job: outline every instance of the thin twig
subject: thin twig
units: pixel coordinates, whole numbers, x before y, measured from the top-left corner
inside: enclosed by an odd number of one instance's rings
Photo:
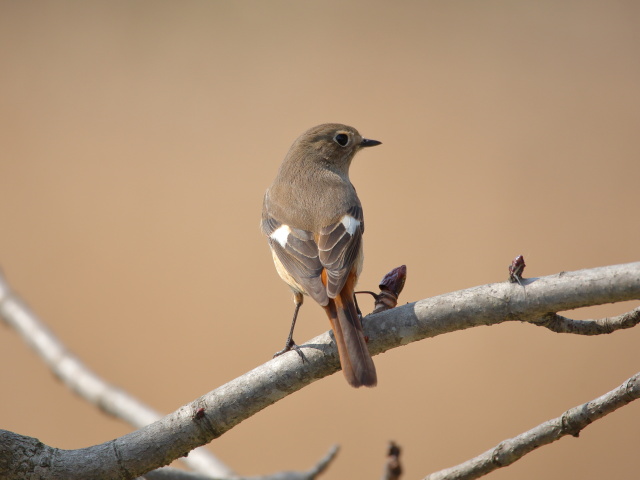
[[[270,475],[260,476],[242,477],[238,476],[226,477],[225,480],[314,480],[327,469],[330,464],[335,458],[339,450],[339,445],[333,445],[325,456],[318,461],[312,468],[305,472],[280,472]],[[165,467],[148,473],[137,480],[217,480],[212,477],[194,473],[186,472],[169,467]]]
[[[509,465],[541,446],[551,443],[567,435],[578,436],[581,431],[591,423],[624,406],[640,397],[640,372],[630,378],[617,388],[591,401],[568,410],[561,415],[513,438],[504,441],[480,455],[456,466],[439,471],[426,476],[423,480],[470,480],[478,478],[498,469]]]
[[[538,319],[530,321],[535,325],[541,326],[557,333],[565,333],[585,335],[593,335],[608,334],[621,329],[631,328],[640,323],[640,307],[618,316],[604,318],[591,320],[575,320],[553,313],[546,314]]]

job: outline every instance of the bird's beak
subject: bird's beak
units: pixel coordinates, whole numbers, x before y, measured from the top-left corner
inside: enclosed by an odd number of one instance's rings
[[[360,144],[361,147],[370,147],[380,145],[382,142],[375,140],[374,140],[363,138]]]

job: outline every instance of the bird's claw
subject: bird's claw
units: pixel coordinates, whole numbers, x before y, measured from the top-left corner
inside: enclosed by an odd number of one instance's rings
[[[301,358],[304,363],[306,360],[306,358],[303,353],[301,348],[291,339],[292,340],[288,341],[284,348],[273,355],[273,359],[291,350],[295,350]]]

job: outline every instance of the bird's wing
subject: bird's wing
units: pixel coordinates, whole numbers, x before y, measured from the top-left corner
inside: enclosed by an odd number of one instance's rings
[[[326,291],[329,298],[335,298],[341,291],[359,255],[362,242],[362,235],[364,231],[363,211],[360,205],[355,205],[336,222],[321,229],[318,236],[319,261],[326,271],[327,277]]]
[[[306,293],[323,306],[328,303],[327,291],[321,280],[321,274],[323,266],[320,260],[318,247],[311,232],[304,230],[292,228],[265,213],[262,220],[262,230],[267,236],[271,248],[289,275],[299,286],[303,287]]]

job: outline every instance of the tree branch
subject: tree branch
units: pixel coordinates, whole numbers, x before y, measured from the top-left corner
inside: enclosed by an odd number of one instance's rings
[[[640,322],[640,307],[618,316],[592,320],[575,320],[564,317],[555,313],[550,313],[530,322],[536,325],[547,328],[556,333],[566,333],[586,335],[593,335],[608,334],[620,329],[625,329],[633,327]]]
[[[640,299],[640,262],[568,272],[537,278],[522,279],[522,286],[508,281],[480,286],[441,295],[409,304],[365,318],[365,333],[373,340],[369,343],[370,351],[376,354],[401,345],[455,331],[485,325],[495,325],[508,321],[520,321],[546,326],[540,319],[547,318],[548,314],[582,307]],[[626,321],[618,325],[620,329]]]
[[[10,480],[25,477],[24,472],[43,472],[40,478],[91,479],[109,479],[132,478],[159,467],[218,437],[255,413],[311,383],[339,370],[339,358],[330,333],[324,333],[301,346],[305,351],[306,363],[301,363],[296,352],[289,352],[270,361],[214,390],[152,424],[104,444],[77,450],[56,450],[33,439],[8,432],[0,436],[0,477]],[[364,328],[372,355],[415,341],[445,333],[477,326],[497,324],[507,321],[532,321],[550,313],[592,305],[640,299],[640,262],[565,273],[535,279],[522,280],[522,285],[508,282],[487,285],[433,297],[367,317]],[[4,316],[7,312],[6,300],[1,304],[0,314]]]
[[[334,460],[339,450],[338,446],[334,445],[312,468],[305,472],[280,472],[273,475],[245,477],[233,476],[231,480],[313,480],[326,470],[331,462]],[[192,473],[166,467],[151,471],[139,479],[142,480],[212,480],[212,477],[204,475]]]
[[[593,422],[639,398],[640,398],[640,372],[630,378],[618,387],[594,400],[568,410],[561,415],[513,438],[504,441],[488,451],[457,466],[442,470],[426,476],[423,480],[470,480],[478,478],[498,469],[509,465],[541,446],[551,443],[567,435],[578,437],[580,431]]]
[[[18,296],[13,293],[0,271],[0,317],[21,336],[24,341],[39,355],[55,376],[77,395],[99,408],[106,413],[123,420],[136,428],[141,428],[162,418],[161,414],[138,400],[126,392],[107,382],[90,369],[66,348],[64,344],[48,329],[40,319]],[[226,476],[232,475],[233,471],[205,449],[197,449],[189,453],[189,457],[181,459],[195,471],[211,475]]]

